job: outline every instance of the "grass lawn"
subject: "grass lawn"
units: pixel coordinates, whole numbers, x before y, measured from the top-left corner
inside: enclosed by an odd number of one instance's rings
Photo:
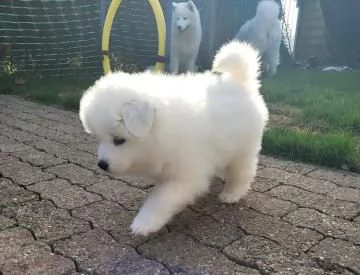
[[[296,72],[282,73],[264,81],[262,91],[269,108],[271,116],[269,128],[264,135],[263,153],[271,155],[339,168],[347,168],[353,171],[360,172],[360,72],[316,72],[294,71]]]
[[[270,123],[264,137],[263,148],[264,154],[282,157],[287,159],[296,160],[333,167],[351,169],[349,170],[360,172],[360,72],[315,72],[294,71],[286,73],[282,72],[274,77],[266,79],[263,83],[262,91],[271,113]],[[0,93],[7,93],[19,95],[26,98],[49,104],[54,104],[66,109],[76,110],[82,93],[85,89],[93,83],[94,79],[76,80],[47,78],[40,80],[28,80],[22,85],[16,85],[1,79]]]

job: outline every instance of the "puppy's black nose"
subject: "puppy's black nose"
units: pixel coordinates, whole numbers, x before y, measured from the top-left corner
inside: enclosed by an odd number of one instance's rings
[[[107,171],[109,167],[108,163],[106,161],[102,160],[101,159],[98,163],[98,167],[105,171]]]
[[[181,26],[177,26],[178,31],[182,31],[182,27]]]

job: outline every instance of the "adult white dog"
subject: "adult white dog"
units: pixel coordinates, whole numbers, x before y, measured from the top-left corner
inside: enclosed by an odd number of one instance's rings
[[[261,146],[263,131],[268,119],[268,110],[259,91],[258,73],[259,65],[257,52],[248,44],[233,41],[220,49],[215,58],[211,72],[200,74],[186,74],[178,76],[153,73],[149,71],[133,74],[118,72],[103,77],[85,92],[80,103],[80,118],[86,131],[95,135],[101,140],[98,150],[98,166],[107,172],[117,175],[128,173],[156,176],[162,181],[151,193],[131,225],[132,231],[136,234],[146,235],[163,227],[173,216],[208,190],[209,182],[216,172],[223,170],[227,172],[227,182],[218,198],[225,203],[235,203],[246,194],[255,175],[258,155]]]
[[[170,59],[170,71],[175,74],[188,71],[192,72],[196,71],[196,62],[202,37],[202,30],[200,16],[199,12],[195,4],[191,0],[187,2],[173,3],[171,38]]]
[[[255,16],[244,24],[236,35],[235,39],[246,41],[251,44],[257,49],[258,49],[262,58],[264,71],[270,75],[276,74],[278,65],[280,64],[280,47],[282,38],[281,23],[279,19],[280,7],[274,0],[263,0],[259,2]]]

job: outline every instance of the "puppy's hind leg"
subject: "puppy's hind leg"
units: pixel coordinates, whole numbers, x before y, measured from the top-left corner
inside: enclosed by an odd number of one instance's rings
[[[145,236],[162,228],[170,219],[198,197],[205,193],[208,190],[209,180],[205,177],[196,180],[192,179],[188,180],[178,180],[170,181],[156,187],[152,192],[144,204],[135,218],[131,226],[132,232],[137,235],[141,235]]]
[[[235,159],[228,165],[226,173],[227,174],[226,183],[223,191],[219,194],[219,198],[222,202],[227,203],[235,203],[239,201],[243,197],[244,197],[250,188],[251,183],[255,176],[257,167],[257,157],[249,157],[239,156]]]

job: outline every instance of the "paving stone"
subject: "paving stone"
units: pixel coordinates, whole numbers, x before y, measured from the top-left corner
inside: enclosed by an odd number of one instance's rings
[[[55,157],[52,155],[39,151],[35,149],[31,149],[31,150],[22,151],[18,152],[15,152],[14,155],[24,161],[28,162],[35,166],[40,166],[45,167],[60,164],[65,162],[66,160],[59,158]]]
[[[8,137],[1,134],[0,137],[0,141],[1,143],[6,142],[12,141],[8,138]],[[3,125],[5,124],[0,124],[0,126]]]
[[[31,166],[30,164],[18,161],[19,162],[12,162],[4,165],[0,165],[0,171],[4,177],[10,178],[16,183],[20,185],[29,185],[41,181],[53,179],[54,175],[43,171],[38,167]]]
[[[49,128],[54,130],[62,132],[76,137],[80,137],[82,138],[86,136],[86,133],[81,125],[76,126],[70,125],[69,124],[69,123],[58,122],[55,124],[52,122],[51,122],[46,125],[47,121],[48,122],[50,121],[46,119],[48,118],[44,118],[41,122]],[[79,119],[77,116],[76,120],[78,121]],[[85,142],[83,141],[83,143],[87,143]]]
[[[263,178],[261,177],[256,176],[253,183],[251,185],[251,189],[258,192],[265,192],[279,185],[279,184],[276,180]]]
[[[339,170],[338,171],[327,169],[318,169],[308,174],[308,176],[313,178],[330,181],[342,186],[355,188],[360,189],[360,178],[359,174],[352,173],[346,172]]]
[[[360,244],[360,228],[355,227],[353,223],[349,221],[343,219],[332,217],[328,215],[324,214],[312,209],[305,208],[301,208],[291,213],[284,217],[284,219],[295,225],[312,229],[322,233],[327,236],[349,240],[355,243]]]
[[[106,233],[106,232],[99,229],[94,229],[82,234],[72,236],[71,238],[54,243],[54,251],[73,259],[77,262],[80,271],[87,272],[91,274],[153,274],[169,274],[165,268],[165,267],[158,263],[144,258],[137,254],[134,249],[124,245],[119,244]]]
[[[304,175],[308,173],[317,169],[317,167],[313,165],[297,162],[295,162],[289,161],[288,165],[286,166],[285,171],[292,172],[290,173],[295,173]]]
[[[4,165],[8,165],[10,163],[18,162],[18,159],[8,154],[9,153],[0,152],[0,167]]]
[[[15,220],[7,218],[7,217],[0,215],[0,231],[4,230],[8,228],[15,227],[17,223]]]
[[[76,151],[76,148],[72,150],[59,152],[57,155],[62,158],[66,159],[72,163],[74,163],[86,168],[93,170],[99,170],[97,166],[97,162],[95,157],[92,155],[88,153],[81,151]]]
[[[74,186],[67,181],[60,179],[55,179],[53,180],[40,182],[28,187],[28,189],[41,194],[42,199],[43,198],[52,200],[55,204],[58,207],[66,209],[73,209],[93,202],[102,200],[101,196],[89,192],[78,186]]]
[[[81,186],[87,186],[102,182],[109,181],[109,178],[105,177],[106,176],[96,174],[92,171],[88,169],[83,168],[75,164],[69,163],[70,164],[65,164],[51,167],[46,169],[46,171],[57,175],[58,177],[66,179],[70,181],[71,183],[80,185]]]
[[[281,169],[285,169],[288,165],[289,161],[278,159],[274,158],[270,156],[260,155],[259,158],[259,164],[260,164],[266,167],[269,167]]]
[[[360,203],[360,189],[351,188],[343,187],[339,187],[337,188],[332,190],[327,194],[330,196],[334,198],[347,201],[351,201],[356,203]]]
[[[225,255],[237,262],[245,264],[248,266],[252,266],[259,270],[264,274],[324,274],[325,272],[313,261],[303,253],[297,253],[288,250],[274,242],[262,237],[253,236],[249,235],[244,237],[228,246],[224,250]]]
[[[217,274],[260,274],[259,272],[253,269],[239,265],[229,260],[223,255],[218,253],[217,249],[206,247],[197,243],[192,239],[180,233],[173,232],[153,239],[137,248],[140,253],[148,258],[154,259],[165,264],[173,273],[188,274],[213,274],[215,270]]]
[[[30,244],[34,242],[33,236],[32,236],[31,232],[23,228],[13,228],[0,232],[0,254],[1,252],[3,257],[5,253],[5,249],[11,249],[17,246],[20,246]]]
[[[126,208],[132,210],[138,210],[142,204],[146,196],[145,192],[137,188],[128,186],[126,183],[120,181],[112,180],[108,180],[110,181],[100,183],[87,187],[87,190],[103,195],[107,199],[109,199],[118,202]]]
[[[24,229],[18,228],[0,232],[0,271],[4,274],[66,274],[75,271],[75,264],[70,260],[58,255],[53,254],[50,247],[43,243],[34,241],[30,232]]]
[[[15,184],[14,184],[9,180],[2,178],[0,178],[0,206],[5,206],[9,205],[22,203],[27,201],[36,200],[38,199],[38,195],[32,192],[28,191],[21,187]]]
[[[229,209],[215,213],[213,216],[220,221],[223,221],[239,227],[249,234],[258,235],[272,240],[283,246],[295,251],[305,251],[320,240],[323,236],[311,230],[303,228],[298,228],[277,218],[268,216],[243,208],[243,209],[238,206],[235,206]]]
[[[279,169],[271,168],[265,168],[257,172],[258,176],[266,178],[273,179],[285,184],[295,186],[312,192],[324,194],[329,192],[337,187],[336,185],[328,181],[315,179],[305,176],[293,173],[289,173],[285,171]]]
[[[82,151],[78,151],[76,147],[69,144],[65,145],[55,141],[42,138],[38,138],[40,140],[28,142],[27,144],[31,145],[37,148],[37,149],[42,150],[48,153],[56,155],[58,157],[87,168],[94,170],[98,169],[96,159],[93,155]]]
[[[12,117],[25,121],[35,122],[36,120],[36,124],[40,124],[41,125],[39,122],[40,119],[41,121],[41,116],[37,115],[39,114],[35,114],[30,110],[17,110],[15,113],[13,109],[8,109],[6,113]],[[16,108],[15,105],[14,107]]]
[[[301,174],[305,174],[310,172],[316,169],[316,167],[315,166],[299,162],[295,162],[291,161],[278,159],[268,156],[261,155],[260,157],[259,155],[259,162],[262,166],[267,167],[276,168],[287,171],[293,173]]]
[[[291,186],[279,186],[267,192],[271,195],[281,198],[285,200],[291,201],[302,207],[310,207],[333,216],[343,217],[349,219],[353,218],[360,210],[360,205],[350,202],[333,199],[330,197],[310,192]]]
[[[261,193],[255,192],[250,192],[242,199],[241,204],[256,210],[264,214],[279,217],[283,216],[289,213],[294,210],[298,207],[296,204],[283,200],[266,195]]]
[[[114,202],[110,201],[100,201],[72,210],[72,215],[91,222],[94,228],[98,228],[99,227],[111,233],[112,236],[120,243],[134,244],[139,242],[142,238],[134,237],[130,231],[130,227],[132,220],[135,216],[135,212],[126,210],[118,204]]]
[[[26,143],[38,149],[46,152],[50,154],[53,154],[59,157],[65,152],[69,152],[74,154],[74,152],[73,150],[72,152],[70,147],[60,143],[47,139],[40,137],[36,140],[33,140]]]
[[[276,187],[269,191],[268,194],[286,200],[288,200],[300,206],[304,206],[304,207],[312,205],[321,195],[301,189],[298,188],[293,186],[292,186],[283,185]]]
[[[0,142],[0,151],[3,152],[11,153],[12,152],[22,151],[31,149],[31,147],[23,143],[18,142],[11,139],[6,138],[2,138]]]
[[[98,144],[96,142],[86,141],[81,141],[83,142],[78,142],[71,144],[79,150],[87,152],[93,155],[95,155],[97,154],[97,150]]]
[[[76,127],[73,125],[68,123],[68,121],[67,120],[66,125],[63,121],[59,121],[59,119],[49,119],[49,113],[43,114],[35,114],[31,111],[29,112],[22,112],[24,113],[19,112],[13,115],[14,116],[20,119],[28,121],[36,121],[37,124],[46,128],[57,131],[64,134],[77,135],[83,135],[86,133],[85,132],[82,127]],[[59,118],[59,110],[56,111],[58,116]],[[75,117],[76,120],[79,120],[78,117]],[[54,116],[52,115],[50,114],[50,116]]]
[[[218,248],[222,248],[236,240],[244,236],[244,232],[238,228],[229,224],[219,222],[210,216],[204,216],[197,213],[189,209],[186,209],[176,216],[170,224],[170,228],[186,235],[190,236],[197,241],[207,246]]]
[[[24,121],[16,118],[12,116],[2,116],[1,118],[2,122],[12,126],[20,130],[29,132],[33,134],[38,135],[37,133],[42,127],[34,123],[28,121]]]
[[[37,140],[38,138],[39,137],[35,135],[28,132],[12,128],[13,127],[9,127],[5,130],[1,131],[3,134],[11,139],[15,140],[21,143],[25,143],[29,141]]]
[[[65,111],[58,109],[52,108],[54,109],[49,109],[49,113],[45,114],[48,119],[68,124],[79,127],[80,128],[81,126],[78,115],[70,112]]]
[[[215,212],[217,212],[228,208],[231,207],[229,204],[225,204],[221,202],[218,198],[211,195],[206,195],[206,196],[198,198],[195,202],[194,204],[190,205],[190,208],[197,212],[201,212],[201,213],[209,215]]]
[[[157,182],[153,179],[145,177],[133,176],[129,176],[128,175],[119,177],[116,178],[127,183],[132,186],[143,189],[146,189],[151,187],[155,185],[156,183]]]
[[[310,254],[316,258],[323,263],[323,265],[330,266],[328,267],[333,268],[332,264],[335,266],[339,265],[352,271],[360,275],[360,263],[359,259],[360,251],[360,247],[351,244],[342,240],[334,239],[330,238],[326,238],[317,245],[310,249]]]
[[[29,202],[22,206],[4,208],[3,213],[4,215],[11,218],[15,218],[20,226],[30,228],[37,238],[46,242],[51,242],[55,240],[65,238],[71,235],[89,230],[90,226],[88,222],[71,217],[67,211],[54,207],[52,203],[48,201],[37,201],[33,202]]]
[[[67,144],[71,143],[76,142],[79,140],[75,136],[64,133],[63,132],[52,129],[47,128],[39,125],[34,126],[36,127],[30,127],[32,128],[26,127],[20,127],[23,129],[30,132],[31,133],[42,137],[46,137],[48,139],[53,140],[59,142],[63,144]]]

